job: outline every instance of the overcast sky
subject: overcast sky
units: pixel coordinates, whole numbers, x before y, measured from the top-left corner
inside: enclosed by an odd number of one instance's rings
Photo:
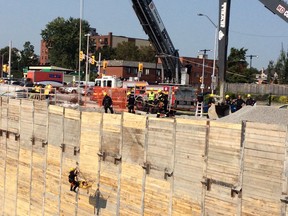
[[[257,0],[231,0],[230,30],[229,37],[229,51],[232,46],[238,49],[243,47],[248,49],[247,55],[258,55],[258,58],[253,58],[252,66],[259,69],[266,68],[270,60],[277,61],[282,45],[287,52],[288,44],[288,26],[286,22],[279,17],[273,14],[263,6],[261,2]],[[0,14],[0,48],[7,46],[11,40],[13,46],[21,50],[25,42],[29,41],[34,45],[36,54],[40,53],[41,30],[45,28],[47,24],[57,17],[70,18],[68,17],[80,18],[80,0],[0,0],[1,5]],[[196,57],[200,49],[214,49],[214,38],[215,28],[206,17],[200,17],[196,15],[199,13],[207,14],[215,24],[218,25],[218,15],[219,1],[215,0],[153,0],[176,49],[179,49],[180,56]],[[104,35],[111,32],[115,35],[147,39],[149,38],[144,32],[132,8],[131,0],[84,0],[83,15],[83,19],[87,20],[92,27],[96,28],[98,33]],[[213,53],[208,53],[209,58],[213,59]],[[248,63],[251,61],[247,58]]]

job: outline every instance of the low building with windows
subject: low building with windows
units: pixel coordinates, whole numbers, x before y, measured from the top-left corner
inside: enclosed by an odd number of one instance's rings
[[[108,64],[106,68],[101,67],[100,74],[102,74],[108,76],[115,76],[120,78],[124,80],[128,80],[131,77],[139,77],[139,80],[143,81],[147,81],[149,83],[153,83],[153,84],[162,82],[162,64],[154,63],[142,62],[143,64],[143,72],[139,72],[138,70],[139,62],[134,61],[114,60],[106,60]]]

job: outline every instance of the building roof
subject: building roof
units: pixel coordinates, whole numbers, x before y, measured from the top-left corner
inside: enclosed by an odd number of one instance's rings
[[[65,68],[63,68],[55,66],[29,66],[28,69],[31,70],[36,70],[51,71],[49,70],[56,71],[61,71],[70,72],[74,72],[74,70]]]

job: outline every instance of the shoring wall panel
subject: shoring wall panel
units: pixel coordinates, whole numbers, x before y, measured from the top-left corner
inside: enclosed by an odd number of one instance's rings
[[[90,185],[92,183],[92,187],[87,190],[81,189],[79,193],[78,207],[77,211],[78,215],[88,216],[94,214],[96,206],[96,195],[99,165],[98,164],[98,157],[97,153],[99,152],[100,148],[100,125],[102,117],[102,113],[88,112],[82,112],[81,123],[80,151],[79,162],[79,167],[83,175]]]
[[[61,147],[63,143],[63,138],[64,134],[63,130],[64,126],[64,122],[63,118],[64,112],[62,107],[53,106],[49,106],[49,110],[48,119],[49,123],[48,130],[48,148],[47,152],[46,175],[46,181],[45,204],[45,214],[52,215],[56,215],[60,214],[60,207],[61,199],[60,201],[61,187],[61,182],[62,160],[62,151],[65,151],[65,148]]]
[[[210,215],[225,214],[236,215],[241,201],[237,196],[231,197],[231,189],[239,185],[240,181],[240,176],[241,145],[242,129],[241,124],[235,124],[211,121],[210,124],[208,142],[209,142],[206,179],[211,180],[211,189],[206,191],[205,198],[205,214]]]
[[[119,156],[120,154],[121,126],[122,128],[121,122],[122,116],[120,115],[103,114],[103,123],[101,143],[101,151],[106,153],[105,161],[101,160],[100,165],[100,192],[104,204],[106,201],[106,205],[103,205],[103,208],[101,208],[101,214],[106,215],[115,215],[119,208],[117,204],[118,196],[118,184],[120,176],[119,175],[121,167],[121,163],[119,164],[115,164],[115,157]]]
[[[142,211],[141,208],[143,204],[142,202],[143,188],[143,175],[144,171],[142,167],[144,163],[144,148],[145,142],[146,120],[145,116],[136,115],[127,113],[124,113],[123,128],[122,170],[121,175],[121,183],[120,206],[120,215],[141,215]]]
[[[149,215],[168,215],[171,210],[171,193],[173,182],[170,177],[165,178],[165,173],[172,173],[174,168],[174,157],[175,135],[174,131],[175,127],[174,120],[169,119],[165,119],[149,118],[148,128],[146,158],[145,162],[151,164],[151,168],[149,174],[146,178],[145,187],[144,214]]]
[[[20,119],[20,140],[19,159],[18,182],[17,211],[17,215],[29,215],[30,213],[31,184],[32,158],[32,144],[31,139],[33,135],[34,109],[34,102],[27,100],[21,100]]]
[[[285,157],[285,149],[287,137],[287,126],[279,125],[270,125],[257,123],[247,122],[246,124],[244,162],[243,182],[242,203],[242,215],[250,215],[256,212],[260,215],[281,215],[281,204],[280,200],[282,192],[282,185],[283,177]]]
[[[188,119],[177,119],[176,134],[175,164],[174,177],[173,207],[173,215],[201,215],[201,202],[202,190],[201,183],[203,176],[203,172],[205,149],[206,125],[206,121],[200,121]]]

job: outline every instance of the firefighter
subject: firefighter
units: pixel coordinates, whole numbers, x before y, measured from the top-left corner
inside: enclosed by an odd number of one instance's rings
[[[69,173],[68,180],[70,184],[70,191],[71,191],[78,192],[76,191],[79,186],[79,182],[77,178],[78,174],[78,170],[75,168],[71,168]]]
[[[108,93],[105,92],[103,93],[104,97],[102,101],[102,106],[104,107],[105,111],[105,113],[108,113],[108,108],[110,111],[112,115],[114,113],[113,108],[113,102],[110,96],[106,94]]]
[[[168,95],[160,89],[158,91],[158,101],[159,99],[158,108],[157,117],[160,117],[160,115],[163,111],[164,112],[166,117],[168,116],[168,108],[167,110],[168,104]]]
[[[152,109],[154,105],[155,98],[156,96],[154,92],[154,88],[151,88],[149,93],[147,94],[148,98],[148,107],[147,114],[151,113]]]
[[[134,94],[133,94],[130,92],[128,92],[127,95],[127,104],[128,112],[131,113],[135,113],[135,108],[134,110],[135,104],[135,98]]]
[[[208,107],[211,107],[212,104],[215,104],[215,101],[214,94],[210,94],[208,100]]]
[[[246,105],[254,106],[256,102],[251,96],[249,93],[247,96]]]

